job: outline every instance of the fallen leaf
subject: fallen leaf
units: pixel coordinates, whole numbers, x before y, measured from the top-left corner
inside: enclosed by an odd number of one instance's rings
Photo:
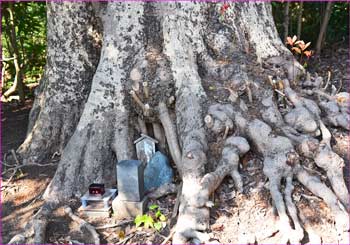
[[[121,241],[122,240],[125,238],[125,232],[121,230],[121,231],[118,232],[118,237]]]
[[[215,231],[223,231],[224,229],[224,225],[222,224],[213,224],[211,227],[212,230]]]

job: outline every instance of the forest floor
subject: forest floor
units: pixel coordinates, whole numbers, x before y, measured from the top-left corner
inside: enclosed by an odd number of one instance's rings
[[[227,177],[212,197],[215,205],[211,210],[210,231],[214,243],[241,243],[242,239],[254,242],[255,237],[259,237],[260,242],[272,244],[279,240],[276,211],[272,207],[270,194],[266,186],[267,180],[262,171],[262,158],[250,153],[243,158],[240,172],[243,176],[244,188],[244,194],[236,193],[232,180]],[[10,174],[4,174],[1,192],[1,201],[2,243],[8,242],[28,221],[40,207],[42,203],[41,196],[55,173],[56,166],[42,167],[22,167],[22,172],[18,173],[10,183],[6,183]],[[157,232],[153,229],[136,228],[132,220],[128,223],[117,227],[98,230],[102,243],[116,244],[137,243],[148,243],[159,244],[163,242],[170,233],[171,228],[176,222],[171,219],[172,212],[176,199],[176,194],[172,194],[156,200],[150,200],[148,204],[157,204],[160,208],[162,213],[168,218],[167,225],[162,231]],[[299,211],[299,216],[307,219],[315,233],[323,237],[323,243],[337,243],[333,240],[335,236],[329,209],[325,206],[324,202],[296,182],[293,197],[295,203]],[[18,105],[14,103],[3,104],[1,112],[2,136],[2,160],[4,155],[10,154],[11,149],[15,149],[23,142],[26,132],[28,115],[33,101],[29,100],[23,105]],[[340,48],[336,50],[327,50],[320,60],[311,61],[308,68],[312,74],[316,72],[326,79],[329,71],[331,71],[331,79],[337,88],[341,85],[343,91],[349,89],[350,79],[348,49]],[[51,243],[66,244],[91,243],[91,239],[79,230],[79,226],[65,216],[62,207],[54,213],[48,225],[47,242]],[[345,159],[346,166],[344,170],[346,182],[349,187],[350,160],[349,153],[350,137],[347,131],[332,128],[334,150]],[[100,226],[118,223],[113,216],[109,218],[85,218],[95,226]],[[83,217],[82,213],[78,211],[80,204],[78,200],[72,199],[70,205],[75,213]],[[325,173],[319,170],[317,174],[327,183]],[[2,175],[6,168],[2,165]],[[48,159],[48,163],[57,159]],[[308,243],[307,239],[302,242]]]

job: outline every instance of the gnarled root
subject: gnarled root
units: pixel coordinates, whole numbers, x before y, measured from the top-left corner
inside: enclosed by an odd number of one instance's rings
[[[174,243],[186,243],[190,237],[190,239],[197,239],[202,242],[208,241],[210,236],[200,231],[204,231],[208,228],[209,212],[208,208],[214,204],[209,199],[210,194],[214,192],[221,183],[225,176],[230,175],[234,179],[237,189],[241,192],[243,188],[241,178],[237,170],[239,162],[239,156],[244,154],[249,151],[250,148],[248,143],[243,137],[228,137],[226,140],[222,153],[222,158],[216,170],[213,172],[207,174],[198,182],[188,179],[183,181],[189,184],[186,189],[190,188],[192,190],[184,192],[189,196],[183,195],[180,210],[181,215],[178,220],[177,227],[177,232],[174,237]],[[198,193],[198,195],[193,196],[193,193]],[[193,227],[190,230],[189,227]]]
[[[180,175],[182,175],[181,170],[182,172],[181,164],[182,166],[181,159],[181,153],[180,148],[178,143],[178,139],[175,127],[170,117],[168,109],[165,103],[164,102],[160,102],[158,106],[159,114],[159,118],[163,126],[167,142],[168,142],[169,150],[172,157],[180,173]]]
[[[296,210],[291,198],[291,193],[293,188],[292,181],[294,166],[298,165],[299,161],[298,156],[294,151],[294,148],[290,140],[284,137],[278,136],[273,136],[271,133],[272,129],[266,124],[259,120],[256,119],[249,123],[248,122],[247,133],[251,140],[255,143],[259,150],[264,156],[264,173],[269,179],[269,187],[272,198],[280,219],[280,225],[279,225],[283,238],[283,242],[299,243],[304,236],[302,227],[299,222]],[[286,206],[285,204],[280,190],[282,177],[287,179],[285,192]],[[287,209],[294,224],[294,229],[291,227],[288,215],[287,214]]]
[[[304,90],[308,94],[314,94],[318,96],[319,101],[319,105],[323,111],[326,115],[325,119],[327,123],[333,126],[337,127],[341,127],[347,130],[350,130],[350,112],[349,110],[350,94],[346,92],[341,92],[336,94],[336,92],[331,94],[326,93],[325,91],[328,85],[329,79],[327,84],[324,88],[320,88],[321,82],[317,82],[323,79],[318,77],[314,80],[316,84],[312,86],[315,89],[309,90]]]
[[[333,190],[338,197],[342,204],[344,205],[348,212],[350,212],[350,198],[349,193],[344,180],[343,173],[344,164],[344,160],[332,150],[330,145],[331,135],[330,133],[323,123],[321,121],[320,126],[323,138],[321,142],[317,153],[315,157],[315,164],[323,169],[327,172],[327,176],[331,183]]]
[[[287,79],[283,80],[284,91],[288,99],[293,103],[294,107],[291,111],[284,116],[286,123],[300,132],[311,134],[319,134],[317,131],[319,124],[319,120],[320,110],[315,102],[311,100],[304,98],[300,96],[291,88]]]
[[[319,111],[316,104],[299,96],[290,88],[288,83],[286,83],[285,92],[289,100],[294,104],[295,108],[290,113],[295,113],[293,116],[296,121],[288,121],[289,118],[288,113],[284,118],[291,127],[285,126],[275,105],[271,100],[266,101],[271,103],[262,103],[269,108],[271,113],[263,113],[264,119],[276,126],[280,127],[286,136],[295,142],[299,151],[306,157],[314,159],[317,165],[327,171],[327,175],[331,182],[334,191],[336,195],[324,184],[317,177],[309,175],[303,168],[298,165],[295,166],[293,171],[296,175],[299,181],[304,185],[312,192],[323,199],[331,209],[336,219],[336,228],[340,236],[339,240],[343,240],[345,230],[349,228],[348,215],[343,212],[337,202],[337,196],[348,209],[349,195],[345,185],[342,172],[343,164],[343,160],[331,150],[330,144],[331,134],[319,118]],[[250,129],[250,137],[258,146],[259,151],[263,150],[264,146],[269,145],[270,148],[274,143],[265,144],[259,143],[261,138],[268,136],[266,132],[272,131],[270,128],[264,128],[265,135],[259,134]],[[322,134],[323,140],[320,142],[309,135],[303,134],[296,130],[306,133],[318,132],[318,126]],[[295,217],[295,208],[290,205],[292,199],[286,198],[286,202],[291,208],[289,213],[295,223]],[[314,126],[310,128],[307,124],[314,121]],[[290,192],[288,186],[288,176],[287,181],[286,192]],[[277,142],[279,136],[271,140]],[[272,152],[282,152],[278,148]],[[304,116],[296,115],[299,113],[305,113]],[[304,108],[298,112],[297,108]],[[265,172],[265,166],[266,159],[265,157],[264,168]],[[264,173],[269,177],[268,173]]]
[[[201,183],[203,189],[208,189],[209,194],[214,192],[220,184],[225,176],[230,175],[233,179],[235,183],[236,187],[239,192],[243,192],[243,184],[240,176],[238,170],[239,161],[239,157],[248,152],[250,148],[248,143],[245,138],[239,137],[230,137],[225,140],[225,145],[222,151],[222,158],[218,166],[215,171],[207,174],[202,178]]]
[[[322,168],[327,172],[327,176],[330,181],[334,191],[344,206],[349,210],[350,204],[350,197],[344,181],[343,174],[344,161],[331,148],[330,142],[331,138],[331,134],[320,118],[320,111],[315,103],[298,95],[295,91],[290,88],[288,80],[284,80],[285,93],[288,98],[293,104],[296,107],[284,117],[285,120],[291,127],[284,125],[277,107],[270,97],[263,100],[263,105],[268,108],[262,115],[264,119],[275,126],[279,126],[287,137],[293,140],[296,144],[298,149],[304,156],[312,159],[315,161],[316,165]],[[322,133],[322,141],[320,142],[309,135],[303,134],[298,132],[311,133],[319,132]]]
[[[296,171],[296,175],[298,180],[307,188],[313,193],[317,196],[321,197],[331,210],[334,216],[335,224],[336,230],[337,228],[338,236],[340,241],[348,241],[348,231],[350,226],[349,221],[349,215],[345,212],[339,207],[337,198],[333,192],[315,176],[310,175],[305,169],[299,167]]]
[[[232,106],[228,105],[216,104],[209,106],[208,114],[204,119],[205,122],[207,127],[213,131],[214,133],[218,134],[222,132],[225,132],[225,136],[226,135],[228,131],[233,129],[233,122],[231,118],[234,113]]]
[[[64,209],[65,213],[74,221],[78,223],[80,227],[80,229],[83,228],[87,230],[91,235],[94,244],[100,244],[100,241],[98,233],[97,233],[95,228],[90,224],[73,213],[71,208],[68,206],[67,205]]]
[[[48,219],[52,212],[57,206],[57,203],[49,202],[48,202],[42,206],[34,216],[32,220],[24,227],[24,231],[20,234],[18,234],[11,239],[8,243],[9,244],[26,244],[30,243],[37,244],[41,244],[45,243],[45,239],[46,229],[48,223]]]

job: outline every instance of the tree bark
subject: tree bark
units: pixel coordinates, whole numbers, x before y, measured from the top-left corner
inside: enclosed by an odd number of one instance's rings
[[[103,44],[100,61],[92,81],[91,91],[76,129],[64,150],[58,169],[44,196],[48,198],[61,199],[68,198],[74,195],[80,196],[92,182],[111,184],[115,183],[115,170],[116,156],[119,161],[132,158],[133,154],[131,133],[129,127],[129,109],[127,104],[128,98],[125,93],[127,78],[131,69],[131,64],[129,60],[143,52],[143,3],[134,4],[126,3],[108,3],[106,9],[101,12],[103,27]]]
[[[327,4],[324,16],[322,22],[319,34],[316,45],[316,53],[319,55],[321,53],[321,49],[323,45],[325,39],[326,33],[327,28],[332,11],[333,2],[329,1]]]
[[[297,35],[298,39],[301,39],[302,24],[303,8],[303,4],[302,0],[299,4],[298,18],[297,23]]]
[[[148,132],[146,125],[162,124],[168,147],[183,184],[178,217],[173,243],[187,243],[208,242],[209,209],[213,204],[209,198],[227,175],[232,177],[238,192],[244,191],[244,184],[239,173],[239,158],[250,149],[246,136],[256,147],[251,148],[264,156],[264,173],[270,180],[270,191],[282,223],[279,228],[283,236],[283,242],[300,242],[304,235],[291,196],[293,188],[292,181],[293,174],[299,173],[299,180],[318,195],[315,185],[329,191],[329,204],[337,211],[334,201],[337,197],[330,189],[298,168],[298,157],[291,139],[279,135],[286,128],[297,135],[293,138],[307,139],[318,130],[320,116],[312,101],[301,97],[289,86],[288,80],[284,80],[283,93],[293,104],[287,117],[282,117],[273,96],[269,100],[265,97],[272,94],[270,85],[264,82],[261,64],[273,60],[278,60],[277,64],[290,64],[291,54],[279,39],[271,14],[271,6],[266,3],[228,3],[229,12],[222,13],[222,3],[176,2],[159,3],[151,2],[110,2],[94,4],[95,15],[89,3],[50,3],[49,11],[56,11],[49,22],[49,61],[41,93],[37,100],[41,101],[39,115],[29,134],[32,142],[47,140],[62,144],[61,135],[46,127],[38,128],[44,117],[50,126],[51,117],[59,119],[57,114],[50,114],[55,105],[46,95],[54,96],[53,92],[59,90],[63,93],[55,101],[64,102],[72,96],[72,91],[85,91],[80,100],[69,100],[64,106],[74,104],[73,108],[61,112],[66,118],[75,113],[75,126],[64,132],[66,144],[56,173],[43,197],[51,208],[73,196],[80,197],[92,182],[101,182],[109,186],[115,184],[116,161],[135,158],[132,142],[139,136],[135,129],[141,133]],[[86,34],[89,24],[94,23],[99,19],[101,24],[102,44],[97,70],[92,64],[91,50],[86,45],[87,40],[73,34],[77,29]],[[237,94],[235,102],[207,88],[219,81],[219,86],[230,86],[229,91]],[[220,157],[208,150],[208,145],[214,142],[222,143]],[[65,83],[59,84],[68,65],[60,55],[71,61],[69,68],[74,75],[67,78]],[[286,205],[279,189],[282,178],[288,179],[285,194]],[[62,27],[69,25],[67,36],[71,47],[66,46],[68,42],[59,39],[64,31]],[[86,55],[84,60],[78,59],[71,51],[78,48]],[[255,75],[256,67],[260,68],[257,82],[251,82],[249,76]],[[158,125],[153,127],[158,139],[162,137]],[[63,46],[67,52],[57,53]],[[54,148],[46,147],[44,152],[49,152]],[[290,224],[288,210],[295,228]],[[290,75],[284,72],[283,77]],[[43,209],[46,217],[48,212]]]
[[[284,39],[283,39],[285,42],[289,34],[289,10],[290,4],[288,1],[286,4],[285,2],[284,17],[283,25],[284,27],[284,37],[283,35]]]
[[[36,97],[34,104],[29,116],[29,123],[27,137],[17,151],[25,163],[39,163],[46,159],[56,152],[61,153],[64,147],[73,133],[78,122],[91,86],[91,81],[96,69],[100,49],[98,23],[94,16],[92,7],[90,3],[48,3],[48,24],[47,22],[48,36],[47,61],[44,74],[39,86],[35,91]]]

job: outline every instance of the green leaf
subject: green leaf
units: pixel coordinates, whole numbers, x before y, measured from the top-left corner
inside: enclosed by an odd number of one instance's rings
[[[149,206],[149,210],[154,210],[159,208],[159,206],[155,204],[153,204]]]
[[[144,223],[144,227],[147,228],[153,227],[154,223],[154,221],[152,217],[148,215],[143,215],[145,216]]]
[[[161,222],[158,222],[154,223],[154,228],[158,231],[160,231],[163,227],[162,223]]]
[[[165,220],[166,222],[166,218],[165,215],[161,214],[159,217],[159,220],[164,222]]]
[[[162,214],[160,210],[156,210],[158,211],[155,213],[156,218],[159,218]]]
[[[144,224],[144,215],[137,215],[134,221],[136,226],[137,227],[139,227],[143,222]]]

